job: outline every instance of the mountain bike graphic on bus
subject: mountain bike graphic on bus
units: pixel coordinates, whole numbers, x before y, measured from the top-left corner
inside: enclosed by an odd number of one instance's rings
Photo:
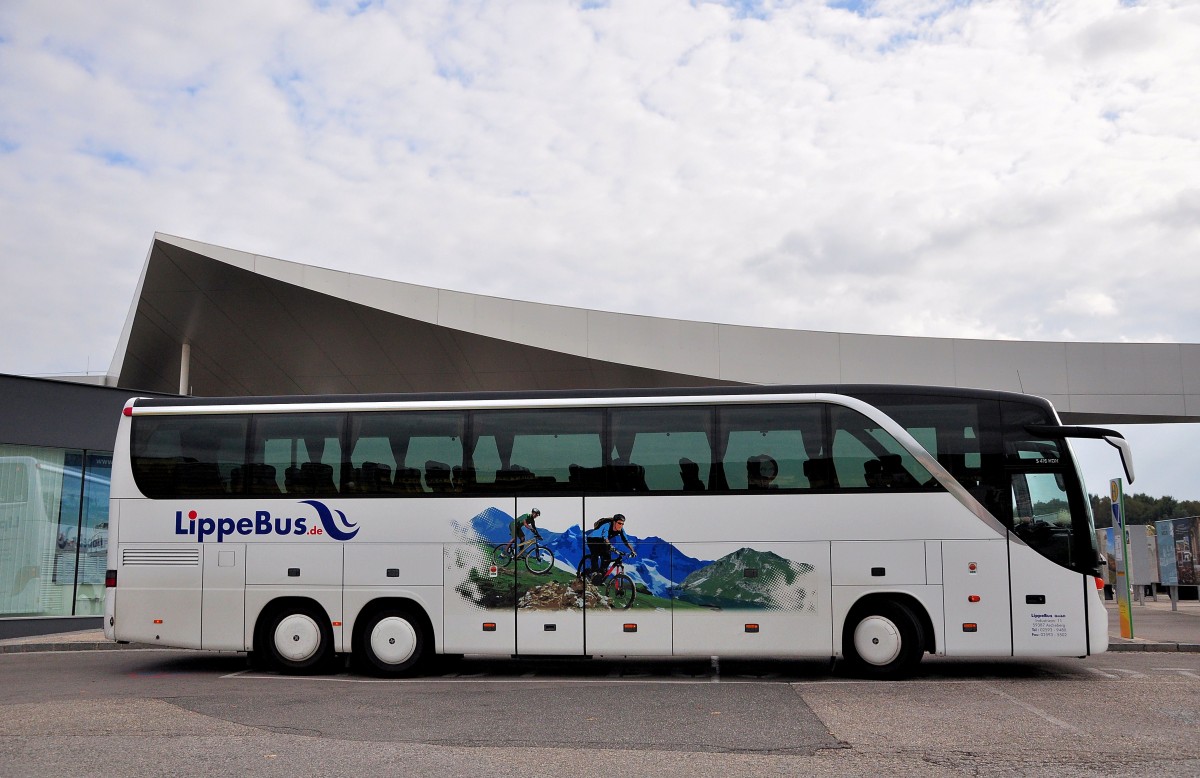
[[[598,545],[589,544],[583,526],[574,525],[561,532],[545,529],[514,548],[511,532],[512,515],[491,507],[458,526],[461,537],[469,543],[460,550],[462,577],[454,587],[463,598],[483,609],[529,608],[543,610],[569,610],[595,607],[619,609],[636,608],[698,608],[712,610],[809,610],[817,605],[813,563],[789,559],[769,550],[726,544],[705,547],[723,551],[716,559],[695,559],[661,537],[628,536],[630,548],[619,550],[608,544],[599,558],[591,556]],[[579,565],[566,563],[579,558]]]
[[[579,578],[586,582],[589,581],[597,587],[613,608],[626,609],[632,607],[636,594],[636,587],[633,580],[625,571],[624,559],[626,554],[613,550],[614,557],[604,573],[593,572],[587,563],[589,558],[585,557],[581,562],[579,570]]]
[[[540,575],[548,572],[554,566],[555,558],[551,550],[540,543],[538,538],[532,538],[522,541],[513,541],[495,546],[492,551],[492,558],[497,567],[505,567],[519,560],[523,560],[527,569],[532,573]]]

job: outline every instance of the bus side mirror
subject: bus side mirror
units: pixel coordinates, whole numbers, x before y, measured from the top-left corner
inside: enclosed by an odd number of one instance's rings
[[[1103,440],[1118,449],[1123,467],[1128,483],[1132,484],[1135,478],[1131,448],[1129,444],[1123,437],[1111,436],[1112,435],[1103,437]]]

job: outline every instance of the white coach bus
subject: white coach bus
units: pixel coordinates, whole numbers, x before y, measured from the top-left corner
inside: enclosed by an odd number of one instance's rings
[[[893,677],[911,672],[926,652],[941,656],[1088,656],[1108,648],[1091,506],[1067,438],[1102,438],[1118,448],[1132,482],[1130,450],[1118,432],[1062,425],[1049,401],[1021,394],[920,386],[834,385],[630,391],[131,400],[124,409],[114,453],[105,615],[107,638],[166,646],[254,652],[282,672],[317,672],[348,653],[369,673],[412,674],[429,654],[621,656],[833,657],[870,676]],[[592,571],[581,563],[608,540],[619,554]],[[515,525],[532,545],[511,547]]]

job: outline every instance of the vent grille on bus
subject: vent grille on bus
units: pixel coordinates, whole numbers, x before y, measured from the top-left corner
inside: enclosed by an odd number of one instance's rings
[[[122,565],[127,566],[195,566],[199,564],[200,553],[198,548],[187,548],[183,549],[122,549]]]

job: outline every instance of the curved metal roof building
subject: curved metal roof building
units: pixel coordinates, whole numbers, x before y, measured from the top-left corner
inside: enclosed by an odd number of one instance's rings
[[[1132,423],[1200,421],[1200,344],[1068,343],[887,336],[749,327],[587,310],[436,289],[304,265],[156,233],[109,372],[122,387],[210,396],[476,390],[571,389],[749,384],[920,383],[1026,392],[1050,398],[1066,421],[1073,423]]]

